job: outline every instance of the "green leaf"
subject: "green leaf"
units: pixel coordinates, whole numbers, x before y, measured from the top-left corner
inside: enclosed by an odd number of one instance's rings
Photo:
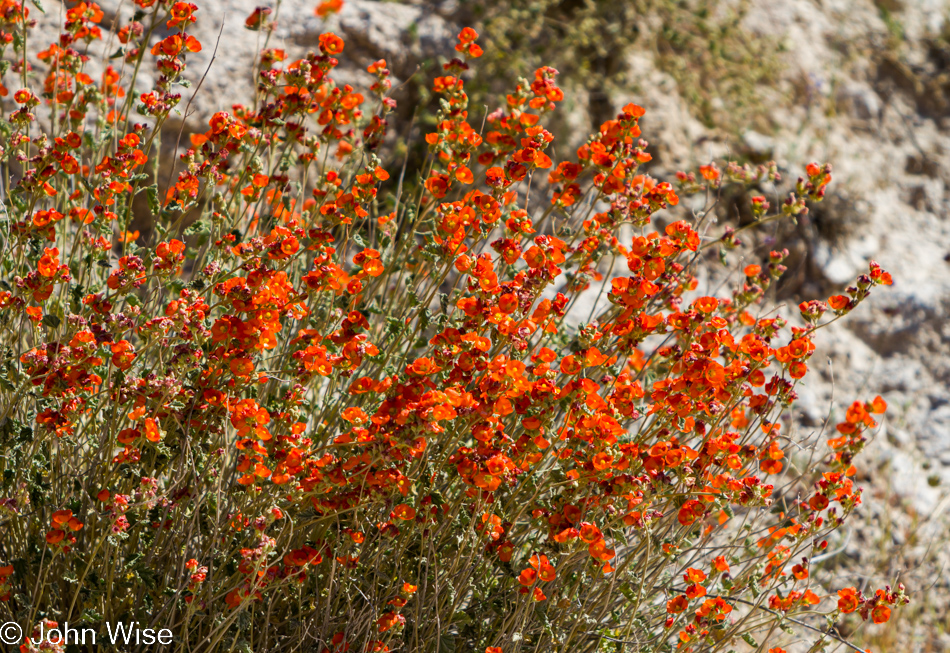
[[[390,317],[387,320],[387,324],[385,332],[387,342],[391,342],[403,331],[404,325],[402,321],[396,318]]]
[[[54,315],[50,314],[45,314],[42,319],[42,323],[47,326],[53,328],[57,328],[61,323],[60,318]]]
[[[157,184],[153,184],[146,189],[149,209],[153,215],[158,215],[161,211],[161,205],[159,199],[158,189]]]
[[[186,236],[202,234],[206,234],[210,232],[210,226],[203,220],[198,220],[186,228],[184,232]]]

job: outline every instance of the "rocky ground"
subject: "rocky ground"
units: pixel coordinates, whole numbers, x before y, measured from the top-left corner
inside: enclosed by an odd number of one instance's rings
[[[775,159],[792,178],[810,160],[833,162],[834,180],[828,200],[785,236],[793,255],[789,278],[780,295],[792,316],[799,297],[822,298],[850,283],[872,257],[893,274],[895,282],[822,334],[814,362],[823,372],[801,389],[802,427],[807,433],[821,428],[832,406],[881,393],[891,407],[864,461],[863,483],[867,488],[864,521],[842,545],[841,555],[824,563],[831,572],[852,576],[858,572],[869,585],[901,578],[915,594],[915,606],[903,613],[897,634],[869,635],[874,650],[950,651],[950,615],[945,607],[950,588],[946,489],[950,486],[950,95],[950,4],[946,0],[750,0],[741,25],[762,41],[780,44],[780,72],[757,90],[766,101],[768,128],[725,130],[708,127],[687,100],[681,84],[663,70],[648,38],[624,55],[625,80],[607,101],[617,109],[632,100],[648,109],[641,124],[656,153],[652,174],[659,176],[727,154],[758,160]],[[382,57],[389,62],[396,86],[410,78],[424,62],[451,54],[460,19],[472,8],[462,1],[390,2],[346,0],[342,12],[324,21],[314,16],[315,0],[282,0],[278,10],[278,29],[270,36],[269,47],[283,47],[291,58],[315,47],[320,33],[333,30],[347,41],[337,81],[358,86],[366,82],[365,63]],[[184,119],[184,131],[201,130],[212,112],[249,99],[252,84],[250,68],[266,36],[244,30],[244,20],[261,0],[202,0],[197,31],[205,49],[189,59],[190,73],[196,85],[206,75]],[[51,0],[40,26],[45,43],[55,39],[65,9]],[[131,10],[119,0],[100,0],[108,25]],[[581,136],[591,129],[591,118],[577,102],[569,119]]]

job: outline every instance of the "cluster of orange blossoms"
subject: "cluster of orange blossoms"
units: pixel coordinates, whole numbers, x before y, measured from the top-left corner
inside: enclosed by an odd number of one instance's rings
[[[319,37],[319,50],[290,63],[284,50],[265,47],[257,64],[255,101],[213,114],[170,171],[157,171],[158,134],[181,100],[187,57],[203,46],[188,30],[201,18],[197,5],[166,0],[137,0],[134,20],[114,24],[120,48],[98,83],[86,73],[85,45],[103,38],[97,4],[72,2],[61,39],[38,55],[50,71],[33,92],[26,47],[30,10],[17,0],[0,0],[0,52],[11,51],[17,63],[0,69],[17,89],[0,151],[11,207],[4,215],[0,324],[3,337],[0,518],[16,524],[0,550],[0,603],[17,620],[35,608],[62,621],[105,620],[149,607],[148,619],[178,624],[180,641],[200,651],[239,640],[264,650],[306,634],[329,651],[435,650],[445,638],[488,653],[647,642],[657,650],[695,651],[784,622],[786,614],[806,619],[834,597],[815,580],[811,561],[861,500],[853,462],[886,406],[882,398],[850,405],[819,465],[803,466],[788,411],[809,365],[824,312],[843,317],[891,277],[875,264],[841,295],[800,304],[801,327],[761,309],[766,292],[784,272],[784,249],[746,266],[730,297],[698,296],[696,270],[715,244],[725,252],[740,245],[735,228],[713,237],[703,215],[683,212],[679,196],[782,181],[775,166],[705,165],[669,184],[644,172],[651,156],[638,124],[645,110],[631,102],[564,160],[557,160],[545,119],[565,97],[550,66],[520,83],[497,110],[471,118],[465,83],[470,64],[484,53],[467,27],[431,87],[439,102],[415,181],[384,169],[394,101],[386,61],[369,64],[367,95],[331,79],[346,44],[331,32]],[[811,164],[774,216],[763,194],[749,200],[757,219],[794,218],[824,196],[831,167]],[[906,597],[888,587],[867,598],[854,588],[840,590],[831,618],[852,613],[881,624]],[[272,32],[274,11],[261,7],[246,19],[247,29]],[[133,84],[140,65],[155,69],[154,87],[144,92]],[[73,578],[21,602],[45,577]],[[328,0],[315,9],[321,19],[341,10],[342,1]],[[671,217],[659,231],[650,227],[657,213]]]

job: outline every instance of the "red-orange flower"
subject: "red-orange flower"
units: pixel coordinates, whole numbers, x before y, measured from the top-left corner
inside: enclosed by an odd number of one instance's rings
[[[324,54],[332,56],[340,54],[344,48],[344,40],[332,33],[323,33],[318,39],[320,47]]]
[[[891,609],[886,605],[879,603],[872,608],[871,613],[871,618],[875,624],[881,624],[886,622],[889,620],[891,613]]]
[[[60,267],[59,252],[59,248],[46,248],[43,255],[41,257],[38,265],[38,269],[41,275],[45,277],[52,277],[56,275]]]
[[[409,521],[415,519],[416,515],[416,510],[412,507],[404,503],[396,506],[393,511],[394,516],[400,520]]]
[[[698,519],[702,518],[705,513],[705,509],[699,500],[691,499],[683,504],[678,513],[678,521],[683,525],[689,525],[693,523]]]
[[[342,8],[344,3],[343,0],[324,0],[315,8],[315,15],[324,19],[331,14],[339,12]]]
[[[852,587],[839,590],[838,593],[839,598],[838,603],[838,609],[845,613],[851,613],[858,609],[860,604],[856,589]]]
[[[686,596],[678,595],[667,602],[666,611],[671,614],[678,614],[686,610],[688,606],[688,600]]]
[[[538,577],[538,574],[536,570],[531,568],[525,568],[520,574],[518,578],[519,581],[522,585],[529,586],[534,584]]]

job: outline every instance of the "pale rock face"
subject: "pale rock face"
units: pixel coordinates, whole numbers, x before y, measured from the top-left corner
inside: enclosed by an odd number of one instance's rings
[[[867,120],[876,120],[880,118],[883,106],[881,98],[869,85],[865,83],[849,80],[842,84],[839,90],[837,99],[843,110],[858,119]]]

